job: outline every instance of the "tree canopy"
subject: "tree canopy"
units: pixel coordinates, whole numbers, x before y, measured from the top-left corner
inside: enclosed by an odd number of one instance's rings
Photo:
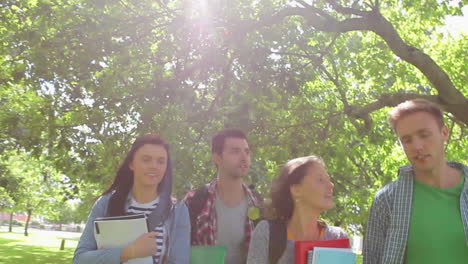
[[[440,104],[444,108],[451,136],[447,149],[449,159],[467,162],[468,88],[467,32],[452,34],[442,29],[446,15],[461,15],[462,1],[428,0],[328,0],[306,1],[260,0],[256,1],[200,0],[159,1],[141,0],[9,0],[0,2],[0,112],[2,152],[19,149],[38,159],[46,159],[56,169],[69,177],[73,196],[78,197],[95,193],[80,187],[89,184],[101,190],[108,185],[133,139],[142,133],[157,132],[169,141],[175,165],[175,194],[180,197],[191,188],[212,178],[215,169],[210,160],[209,138],[222,127],[240,127],[249,134],[249,142],[254,151],[251,179],[265,195],[280,165],[295,157],[313,154],[322,156],[334,178],[337,207],[325,215],[329,220],[359,231],[363,231],[372,197],[378,189],[396,177],[396,168],[407,161],[386,121],[389,108],[410,98],[424,98]]]

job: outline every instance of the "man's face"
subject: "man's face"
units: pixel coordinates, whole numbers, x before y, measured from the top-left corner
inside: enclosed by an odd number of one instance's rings
[[[404,117],[397,122],[395,129],[397,135],[405,153],[408,159],[414,167],[416,172],[424,173],[428,173],[432,172],[445,161],[444,143],[448,138],[448,130],[446,126],[440,127],[435,118],[430,114],[426,112],[417,112]]]
[[[213,160],[217,166],[220,174],[235,178],[244,177],[248,175],[250,164],[250,150],[248,144],[246,140],[242,138],[226,138],[224,142],[224,146],[221,155],[213,152]]]

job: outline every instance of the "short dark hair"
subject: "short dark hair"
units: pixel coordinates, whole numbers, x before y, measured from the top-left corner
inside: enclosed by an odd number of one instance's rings
[[[411,114],[419,112],[425,112],[431,114],[436,120],[440,127],[444,126],[443,113],[439,106],[427,100],[423,99],[414,99],[412,100],[408,100],[401,103],[391,110],[389,114],[389,122],[392,127],[394,131],[398,122],[403,118]]]
[[[246,134],[242,131],[242,130],[234,128],[228,128],[230,129],[225,129],[219,132],[213,136],[211,141],[212,149],[211,148],[212,153],[217,153],[215,154],[221,155],[223,151],[224,146],[226,138],[239,138],[247,140]]]

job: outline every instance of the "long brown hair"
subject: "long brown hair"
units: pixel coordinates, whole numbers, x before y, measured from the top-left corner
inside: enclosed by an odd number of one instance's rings
[[[267,204],[265,210],[265,218],[272,220],[288,221],[292,217],[294,208],[294,203],[290,188],[293,185],[302,183],[304,178],[307,173],[308,169],[318,164],[325,166],[323,160],[317,156],[305,156],[289,160],[282,168],[279,176],[274,179],[270,193],[270,200]]]
[[[172,170],[170,162],[169,146],[158,134],[147,134],[137,138],[132,145],[123,162],[119,168],[112,184],[102,195],[113,193],[109,201],[107,216],[116,216],[125,215],[125,205],[127,197],[133,185],[133,181],[134,177],[133,172],[129,167],[129,165],[133,159],[135,154],[138,149],[147,144],[161,145],[166,150],[168,158],[167,168],[163,179],[158,186],[158,193],[168,192],[171,193],[172,183]]]

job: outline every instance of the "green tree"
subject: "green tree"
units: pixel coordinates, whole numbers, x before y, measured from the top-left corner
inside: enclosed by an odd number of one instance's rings
[[[21,180],[15,177],[11,173],[5,161],[0,162],[0,191],[2,198],[0,204],[0,210],[10,213],[9,224],[9,232],[12,232],[13,216],[15,212],[15,208],[20,198],[21,194],[19,190],[21,182]]]
[[[13,207],[14,202],[12,198],[10,197],[8,193],[4,187],[0,187],[0,210],[9,209]]]
[[[38,214],[53,214],[57,210],[53,206],[63,199],[63,195],[62,180],[59,174],[55,171],[53,167],[48,166],[48,162],[43,159],[36,160],[25,153],[18,153],[15,155],[10,155],[8,162],[8,168],[11,172],[11,175],[17,179],[20,183],[16,192],[18,194],[18,198],[14,208],[15,211],[22,211],[27,213],[27,219],[24,232],[25,236],[28,236],[28,229],[30,220],[33,213],[34,212]]]
[[[0,123],[1,150],[23,149],[37,159],[46,158],[55,169],[70,177],[70,195],[85,197],[87,183],[99,185],[93,192],[98,193],[110,183],[119,164],[133,139],[143,133],[156,131],[171,143],[175,166],[175,193],[179,198],[190,188],[210,179],[215,172],[210,160],[209,140],[212,134],[223,127],[236,126],[248,131],[254,154],[252,180],[265,195],[280,165],[289,159],[301,155],[318,154],[324,158],[334,179],[337,208],[325,216],[331,221],[363,232],[369,205],[376,190],[396,177],[396,168],[406,161],[386,121],[388,108],[408,99],[423,98],[439,103],[447,112],[446,119],[452,133],[447,150],[450,159],[467,162],[466,151],[468,144],[465,134],[468,123],[466,32],[453,35],[441,30],[446,15],[460,15],[463,1],[411,0],[352,1],[348,0],[288,1],[281,0],[237,1],[220,0],[190,1],[83,0],[15,1],[1,2],[0,22]],[[93,202],[90,194],[84,201],[88,206]]]

